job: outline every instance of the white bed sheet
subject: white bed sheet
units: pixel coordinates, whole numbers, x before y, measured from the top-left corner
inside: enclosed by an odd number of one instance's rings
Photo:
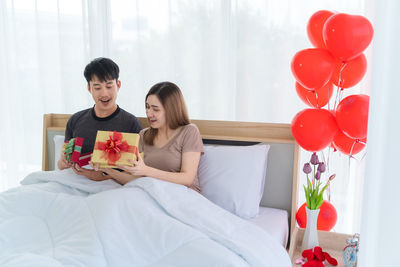
[[[288,212],[285,210],[278,209],[260,206],[259,213],[254,219],[247,220],[260,227],[271,235],[275,239],[284,247],[287,246],[289,231],[288,216]]]
[[[0,194],[0,267],[27,266],[53,267],[64,266],[108,266],[112,267],[137,266],[159,267],[163,266],[261,266],[292,266],[286,250],[267,232],[215,205],[200,194],[184,186],[166,182],[148,177],[137,179],[123,186],[111,180],[95,182],[73,173],[71,169],[60,171],[38,172],[29,175],[22,182],[23,186],[8,190]]]

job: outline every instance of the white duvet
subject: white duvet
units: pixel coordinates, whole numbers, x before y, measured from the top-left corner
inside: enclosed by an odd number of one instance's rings
[[[265,231],[215,205],[196,192],[183,186],[170,183],[147,177],[135,180],[124,186],[119,185],[111,180],[95,182],[74,174],[70,169],[65,171],[36,172],[29,175],[22,181],[23,185],[0,194],[0,266],[27,266],[31,267],[64,266],[122,267],[127,266],[262,266],[291,266],[289,257],[285,249]]]

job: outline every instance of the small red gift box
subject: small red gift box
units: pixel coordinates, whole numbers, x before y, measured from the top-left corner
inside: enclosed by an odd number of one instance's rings
[[[88,154],[81,155],[81,151],[84,139],[80,137],[76,137],[69,140],[63,145],[63,152],[66,157],[67,162],[72,162],[76,163],[81,167],[87,165],[89,162],[91,157],[91,153],[86,153]]]

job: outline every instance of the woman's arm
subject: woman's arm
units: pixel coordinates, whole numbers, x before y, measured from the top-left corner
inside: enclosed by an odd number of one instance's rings
[[[201,152],[184,152],[182,155],[182,161],[181,168],[180,172],[169,172],[150,167],[145,164],[140,154],[137,161],[129,161],[134,165],[133,167],[125,165],[117,166],[122,169],[136,177],[141,176],[147,176],[170,182],[187,186],[191,186],[195,177],[197,173],[197,169],[199,164]],[[121,179],[120,183],[125,184]]]
[[[100,168],[99,169],[98,164],[93,165],[90,161],[90,164],[93,168],[94,170],[103,174],[103,179],[100,180],[104,180],[109,179],[113,179],[117,182],[123,185],[127,183],[136,178],[138,178],[141,176],[136,176],[129,173],[125,171],[122,172],[111,168]],[[92,179],[88,177],[89,179],[97,181],[101,181],[99,180],[95,179]]]
[[[108,175],[104,175],[102,171],[96,170],[91,170],[83,168],[82,168],[77,164],[76,163],[72,165],[72,170],[78,175],[82,175],[86,177],[91,180],[96,181],[101,181],[113,178]]]
[[[120,171],[108,168],[106,169],[99,169],[108,174],[110,178],[114,179],[114,180],[122,185],[123,185],[133,180],[134,179],[141,177],[142,176],[136,176],[129,173],[125,171]]]

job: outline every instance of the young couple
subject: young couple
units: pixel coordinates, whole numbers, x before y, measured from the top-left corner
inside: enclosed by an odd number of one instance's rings
[[[133,115],[122,109],[115,103],[121,84],[119,77],[119,66],[109,58],[96,58],[85,67],[84,75],[88,83],[88,91],[92,96],[95,103],[94,107],[73,114],[67,124],[65,134],[65,141],[75,137],[85,138],[81,154],[92,153],[98,130],[136,133],[140,134],[139,152],[144,152],[144,159],[138,154],[137,160],[131,162],[134,166],[117,166],[124,171],[106,168],[102,170],[96,166],[91,170],[80,167],[76,164],[68,163],[63,154],[57,164],[59,169],[72,168],[75,173],[96,181],[114,179],[122,185],[138,177],[147,176],[187,186],[195,190],[200,191],[197,175],[197,170],[203,148],[202,140],[198,128],[190,122],[183,96],[178,86],[170,82],[163,82],[155,84],[149,91],[145,99],[146,115],[151,126],[143,130],[139,120]]]

